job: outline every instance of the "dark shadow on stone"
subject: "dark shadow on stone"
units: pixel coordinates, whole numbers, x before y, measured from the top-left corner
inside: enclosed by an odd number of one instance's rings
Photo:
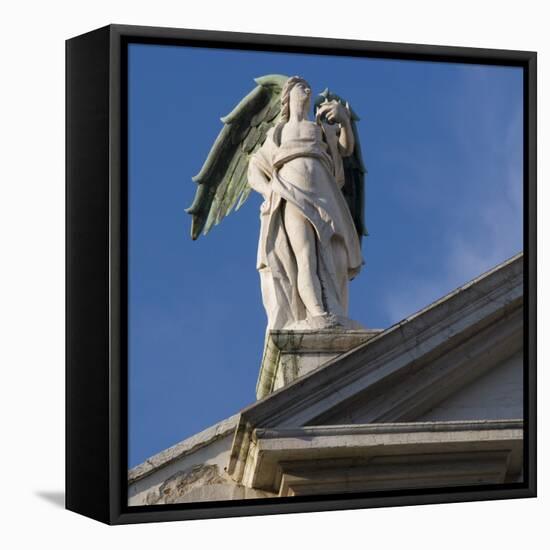
[[[45,500],[58,507],[65,508],[65,493],[62,491],[38,491],[34,493],[39,497]]]

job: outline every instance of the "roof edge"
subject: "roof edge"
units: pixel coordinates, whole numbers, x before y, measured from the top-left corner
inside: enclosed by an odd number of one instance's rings
[[[204,447],[232,433],[237,425],[240,414],[238,413],[207,428],[152,456],[140,464],[132,468],[128,472],[128,483],[129,485],[150,475],[156,471],[179,459],[191,454]]]

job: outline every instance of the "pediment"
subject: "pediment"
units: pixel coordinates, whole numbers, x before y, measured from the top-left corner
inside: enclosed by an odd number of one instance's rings
[[[523,333],[522,309],[509,315],[479,332],[470,338],[429,361],[419,364],[412,362],[390,377],[381,380],[351,399],[338,404],[309,421],[308,425],[362,424],[366,423],[387,422],[482,420],[523,417],[522,402],[523,355],[522,351]]]

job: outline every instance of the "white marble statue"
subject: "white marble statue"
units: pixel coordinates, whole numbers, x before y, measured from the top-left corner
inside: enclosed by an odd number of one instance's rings
[[[207,232],[236,206],[240,207],[252,189],[263,195],[257,266],[260,274],[263,300],[268,319],[268,329],[361,328],[358,324],[348,318],[348,281],[357,275],[363,263],[359,239],[365,232],[363,222],[364,169],[355,124],[357,117],[342,99],[326,90],[315,103],[315,122],[308,119],[312,94],[310,86],[303,78],[269,75],[256,80],[258,86],[223,120],[224,126],[201,171],[194,179],[199,185],[193,204],[187,211],[193,215],[192,236],[195,240],[202,231]]]

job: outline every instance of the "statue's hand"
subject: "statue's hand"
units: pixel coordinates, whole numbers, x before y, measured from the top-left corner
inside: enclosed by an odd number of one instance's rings
[[[349,123],[350,119],[350,112],[348,107],[333,99],[332,101],[323,103],[317,111],[316,119],[323,119],[323,118],[331,124],[337,123],[344,124]]]

